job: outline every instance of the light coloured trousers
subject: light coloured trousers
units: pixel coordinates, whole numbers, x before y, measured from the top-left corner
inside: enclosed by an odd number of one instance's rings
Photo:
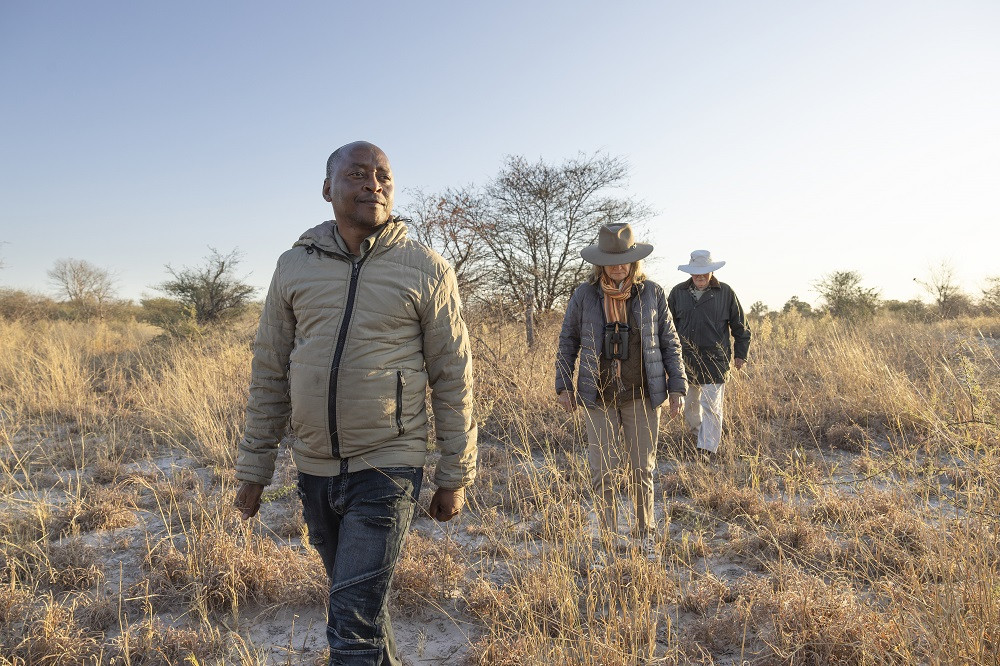
[[[635,533],[639,536],[652,532],[654,521],[652,474],[654,469],[660,410],[653,407],[648,399],[625,402],[618,407],[586,408],[586,417],[589,451],[588,456],[596,511],[603,531],[616,533],[618,524],[616,491],[622,484],[624,474],[620,469],[625,462],[628,466],[630,493],[635,503]]]
[[[707,450],[713,453],[717,452],[721,441],[723,416],[723,403],[725,384],[717,384],[689,385],[684,408],[684,415],[687,426],[693,432],[697,433],[697,448]]]

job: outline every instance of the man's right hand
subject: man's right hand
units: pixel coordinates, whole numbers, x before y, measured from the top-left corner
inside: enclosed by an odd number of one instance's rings
[[[573,412],[577,407],[573,391],[565,390],[558,395],[557,402],[566,412]]]
[[[247,482],[242,482],[236,494],[234,505],[242,514],[242,518],[246,520],[252,517],[258,513],[261,503],[261,498],[265,485]]]

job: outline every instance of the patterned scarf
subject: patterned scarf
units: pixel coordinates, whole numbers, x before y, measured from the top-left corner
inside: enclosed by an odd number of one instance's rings
[[[633,282],[633,274],[631,268],[628,276],[618,285],[602,271],[600,285],[604,296],[603,305],[606,323],[620,322],[627,325],[627,314],[626,303],[631,294]],[[624,391],[625,387],[621,379],[621,359],[614,359],[614,365],[615,377],[618,391]]]

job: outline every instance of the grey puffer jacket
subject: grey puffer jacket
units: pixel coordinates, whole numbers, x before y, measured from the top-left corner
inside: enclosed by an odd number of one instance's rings
[[[556,361],[555,386],[557,393],[573,389],[574,369],[579,355],[579,370],[575,393],[577,402],[588,407],[596,407],[599,399],[599,360],[603,350],[605,318],[603,308],[603,296],[598,285],[584,283],[576,289],[568,304],[561,331]],[[663,403],[670,393],[687,394],[687,381],[682,361],[680,343],[666,301],[663,289],[653,281],[646,280],[633,287],[638,292],[628,301],[635,322],[639,322],[646,382],[646,394],[655,408]]]

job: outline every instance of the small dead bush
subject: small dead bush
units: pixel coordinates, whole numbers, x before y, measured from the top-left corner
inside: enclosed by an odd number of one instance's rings
[[[936,538],[932,529],[917,516],[896,512],[864,519],[851,529],[853,538],[848,543],[843,552],[844,564],[869,578],[876,578],[917,571],[924,568],[922,560],[931,550],[931,542]]]
[[[86,597],[77,605],[74,615],[75,621],[86,631],[97,634],[102,634],[118,624],[119,620],[119,598],[100,593],[90,597]]]
[[[511,599],[505,588],[498,585],[492,581],[484,578],[478,578],[470,583],[464,598],[467,608],[471,613],[482,621],[484,626],[492,626],[495,619],[502,617],[507,611],[511,603]]]
[[[729,553],[746,556],[756,559],[787,558],[808,562],[821,566],[837,559],[840,555],[842,549],[823,527],[809,522],[798,513],[791,513],[785,520],[769,520],[764,524],[754,526],[748,529],[733,529],[729,546]]]
[[[144,560],[153,591],[160,593],[159,602],[169,607],[185,603],[196,607],[202,604],[209,609],[234,611],[243,603],[315,603],[325,599],[328,591],[326,573],[314,549],[294,549],[254,533],[246,527],[236,524],[236,517],[219,524],[205,525],[179,538],[179,547],[167,538],[149,548]]]
[[[759,656],[764,664],[836,664],[907,663],[901,656],[908,653],[897,623],[883,613],[864,604],[850,586],[842,582],[828,583],[817,577],[808,575],[789,568],[784,568],[768,581],[761,579],[742,587],[735,602],[736,613],[730,618],[740,626],[751,626],[764,648]]]
[[[468,570],[463,553],[457,544],[450,540],[434,540],[412,530],[407,537],[393,576],[392,588],[395,607],[405,613],[413,614],[425,609],[438,606],[443,599],[452,599],[458,597]]]
[[[709,574],[693,580],[683,591],[677,603],[680,609],[702,615],[707,615],[714,612],[724,604],[732,602],[735,598],[732,588],[725,582],[713,575]]]
[[[740,519],[746,519],[752,522],[759,522],[766,509],[765,501],[760,494],[750,488],[740,488],[727,481],[719,483],[714,483],[709,487],[694,494],[693,498],[696,505],[707,509],[711,516],[718,519],[728,521]]]
[[[171,666],[190,663],[195,664],[212,663],[228,656],[227,637],[215,626],[183,627],[164,626],[162,622],[154,620],[148,622],[130,627],[124,634],[114,640],[112,647],[120,660],[138,666]]]
[[[55,588],[63,590],[72,589],[79,590],[89,588],[103,580],[104,576],[103,568],[97,549],[83,542],[78,538],[66,540],[60,543],[52,545],[49,550],[49,570],[50,582]]]
[[[856,453],[863,453],[867,450],[870,437],[865,429],[856,423],[843,423],[839,422],[827,427],[825,434],[826,443],[835,448]]]
[[[79,497],[60,509],[54,516],[50,529],[55,536],[77,533],[84,533],[104,529],[115,529],[134,525],[136,520],[134,512],[134,492],[121,486],[106,487],[98,484],[87,485]]]
[[[3,628],[4,647],[14,663],[35,664],[51,664],[55,666],[66,666],[84,664],[97,664],[100,646],[96,637],[84,627],[79,626],[74,616],[74,609],[56,601],[51,595],[29,606],[22,605],[25,614]]]

